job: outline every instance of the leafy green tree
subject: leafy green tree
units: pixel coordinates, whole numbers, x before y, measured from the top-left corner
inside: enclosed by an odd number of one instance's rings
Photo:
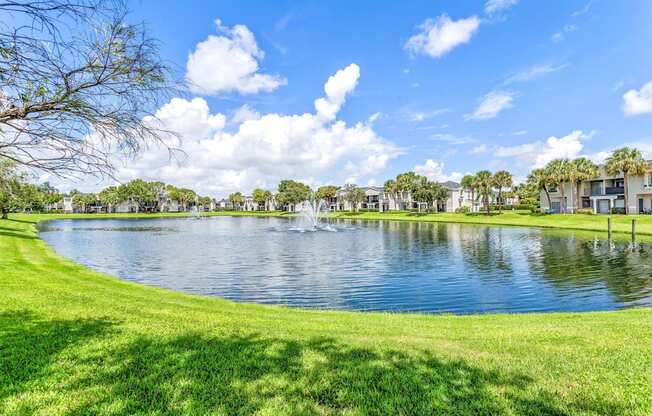
[[[265,207],[266,203],[271,199],[271,192],[263,189],[261,188],[255,188],[252,194],[253,201],[257,204],[259,209],[262,207]]]
[[[406,172],[397,175],[395,179],[387,180],[384,185],[385,191],[397,199],[399,198],[406,198],[407,195],[412,195],[422,183],[422,177],[413,172]]]
[[[396,180],[392,179],[390,179],[385,181],[384,186],[384,192],[385,192],[390,195],[395,199],[397,198],[398,192],[398,188],[396,182]]]
[[[2,219],[8,219],[8,212],[13,212],[19,209],[22,204],[21,199],[21,188],[23,181],[23,176],[19,174],[15,162],[0,159],[0,213]]]
[[[399,192],[411,193],[415,192],[422,183],[422,177],[414,172],[408,172],[397,175],[396,180],[396,186]]]
[[[300,182],[292,180],[282,180],[278,186],[278,192],[276,198],[278,203],[283,206],[295,205],[307,200],[309,197],[311,192],[310,187]]]
[[[198,200],[199,205],[201,205],[202,206],[204,210],[209,209],[213,198],[206,196],[203,197],[199,197]]]
[[[46,195],[36,185],[27,183],[23,183],[20,187],[19,198],[20,208],[24,211],[43,211],[45,207],[46,203]]]
[[[413,199],[419,202],[426,203],[427,209],[436,211],[438,204],[445,202],[448,196],[448,191],[440,184],[434,181],[429,181],[426,177],[422,177],[420,185],[413,193]]]
[[[365,192],[354,184],[346,184],[344,187],[344,197],[347,202],[351,205],[353,212],[357,212],[359,205],[365,200],[366,196]]]
[[[462,179],[461,182],[461,186],[465,189],[470,191],[471,192],[471,196],[472,204],[476,203],[475,202],[475,176],[470,174],[466,174]]]
[[[179,201],[182,205],[183,212],[187,210],[189,204],[197,199],[197,195],[193,190],[186,188],[180,188],[178,193]]]
[[[482,199],[487,215],[490,215],[490,199],[493,194],[493,189],[494,183],[493,176],[489,170],[483,170],[476,173],[474,182],[474,186],[478,192],[478,196]]]
[[[243,204],[244,200],[243,196],[241,192],[237,192],[230,194],[228,198],[232,205],[233,205],[234,209],[240,209],[241,205]]]
[[[634,148],[624,147],[613,151],[612,155],[608,157],[605,164],[607,172],[611,175],[617,175],[621,173],[624,175],[625,214],[629,214],[629,199],[628,178],[631,176],[636,176],[645,174],[648,166],[648,162],[643,157],[640,151]]]
[[[581,183],[598,177],[599,173],[598,167],[595,163],[584,157],[580,157],[571,161],[569,169],[569,178],[575,187],[575,209],[581,209],[581,198],[580,191]]]
[[[571,182],[571,162],[567,159],[554,159],[547,164],[545,168],[550,176],[552,181],[559,186],[562,201],[561,208],[562,213],[566,213],[567,211],[565,195],[565,184]]]
[[[505,170],[497,171],[493,176],[493,185],[498,191],[498,196],[497,196],[499,207],[499,212],[501,212],[503,203],[502,196],[503,196],[502,192],[503,188],[510,188],[513,184],[513,179],[511,173]]]
[[[531,171],[527,178],[525,186],[521,188],[523,193],[519,196],[522,201],[524,199],[523,195],[530,196],[536,194],[536,199],[540,200],[540,191],[543,190],[546,196],[549,208],[551,205],[550,188],[556,185],[548,170],[544,168],[539,168]]]
[[[83,212],[88,212],[89,208],[93,206],[97,203],[97,195],[90,193],[86,194],[78,193],[73,196],[72,202],[75,206],[79,208]]]
[[[315,196],[318,200],[322,200],[326,201],[335,199],[337,195],[338,190],[341,189],[337,186],[331,185],[325,185],[327,186],[322,186],[317,189]]]
[[[124,196],[126,196],[125,200],[130,200],[136,203],[139,207],[139,211],[143,210],[144,207],[153,205],[156,200],[156,193],[151,183],[145,181],[141,179],[136,179],[125,184],[122,191]]]
[[[56,188],[52,186],[49,182],[45,182],[38,186],[38,190],[41,194],[41,197],[43,201],[43,207],[49,206],[57,203],[62,200],[62,196]]]
[[[109,186],[101,191],[98,196],[101,202],[107,206],[107,212],[112,212],[114,206],[124,201],[125,195],[119,191],[118,187],[114,186]]]

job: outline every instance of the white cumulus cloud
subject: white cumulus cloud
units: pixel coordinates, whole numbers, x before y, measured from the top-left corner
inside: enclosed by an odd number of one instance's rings
[[[485,4],[484,9],[486,14],[491,15],[496,13],[501,12],[517,4],[520,0],[488,0]]]
[[[624,102],[622,107],[623,111],[626,116],[632,116],[649,113],[652,113],[652,80],[643,85],[640,90],[632,89],[626,92],[623,97]]]
[[[513,105],[513,101],[516,96],[516,93],[508,91],[491,91],[481,98],[479,103],[473,113],[465,115],[466,120],[487,120],[495,117],[502,111],[511,108]]]
[[[443,162],[437,162],[432,159],[428,159],[421,165],[416,165],[414,168],[414,172],[420,175],[426,176],[430,180],[439,182],[452,181],[459,182],[463,176],[463,174],[459,172],[452,172],[449,174],[445,173],[445,166]]]
[[[567,67],[567,64],[564,64],[555,66],[547,64],[541,65],[535,65],[523,71],[514,74],[507,78],[504,82],[505,86],[506,85],[519,82],[526,82],[531,81],[544,76],[551,73],[559,71]]]
[[[246,121],[251,120],[259,119],[261,114],[251,108],[248,104],[244,104],[233,111],[229,120],[229,124],[240,124]]]
[[[470,150],[470,154],[475,155],[479,155],[486,154],[489,150],[488,146],[485,144],[481,144],[477,146],[476,146]]]
[[[324,87],[326,96],[315,100],[314,104],[318,115],[328,120],[333,119],[338,112],[345,101],[347,95],[355,89],[360,75],[359,67],[355,64],[351,64],[345,68],[337,71],[333,76],[329,77]]]
[[[183,154],[171,161],[167,149],[151,147],[132,160],[128,160],[118,169],[117,178],[122,181],[138,178],[157,180],[194,189],[202,194],[220,197],[234,191],[250,192],[255,186],[274,190],[281,179],[292,178],[314,185],[329,183],[341,184],[348,180],[358,183],[370,181],[385,168],[389,161],[403,153],[402,149],[374,132],[373,123],[379,115],[373,115],[366,120],[350,125],[336,118],[337,113],[357,84],[360,72],[358,65],[350,65],[329,78],[325,85],[325,97],[316,101],[316,111],[289,115],[275,113],[259,114],[247,107],[241,107],[229,121],[242,120],[232,131],[225,129],[225,115],[218,113],[212,115],[204,98],[185,99],[175,98],[160,108],[156,114],[161,126],[177,134],[168,136],[166,145],[182,150]],[[90,190],[96,190],[101,186],[96,184]]]
[[[444,14],[435,19],[428,19],[419,26],[420,32],[409,38],[404,47],[408,51],[413,55],[420,54],[425,54],[434,58],[438,58],[451,51],[456,47],[469,42],[474,33],[478,30],[480,24],[480,20],[476,15],[471,17],[454,21],[448,15]]]
[[[279,76],[259,73],[259,61],[264,58],[264,53],[258,46],[252,32],[245,25],[236,25],[231,28],[223,25],[219,19],[216,22],[218,35],[210,35],[203,41],[198,43],[194,51],[189,54],[186,66],[186,79],[192,92],[204,95],[214,95],[220,93],[237,92],[243,94],[250,94],[271,91],[287,83],[285,79]]]
[[[521,167],[530,168],[539,168],[544,166],[553,159],[562,158],[575,158],[581,155],[584,145],[582,140],[590,138],[591,134],[585,134],[580,130],[576,130],[565,136],[559,138],[554,136],[549,137],[544,141],[539,141],[512,146],[502,146],[495,149],[495,157],[506,158],[516,158]]]

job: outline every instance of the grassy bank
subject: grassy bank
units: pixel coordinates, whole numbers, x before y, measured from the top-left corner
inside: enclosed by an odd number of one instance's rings
[[[466,223],[493,225],[526,226],[533,227],[566,229],[607,232],[607,216],[599,215],[573,214],[534,215],[528,212],[518,212],[507,211],[500,214],[488,216],[484,215],[471,215],[451,213],[424,214],[405,212],[393,212],[335,213],[332,217],[368,220],[383,220],[406,221]],[[652,215],[612,215],[612,231],[616,233],[631,233],[631,224],[633,218],[637,220],[637,233],[641,235],[652,235]]]
[[[72,415],[77,414],[258,414],[262,415],[323,414],[412,414],[649,415],[652,411],[652,309],[639,309],[600,313],[457,316],[435,316],[311,311],[237,303],[145,287],[96,273],[56,255],[38,238],[33,224],[43,217],[19,216],[0,221],[0,414]]]

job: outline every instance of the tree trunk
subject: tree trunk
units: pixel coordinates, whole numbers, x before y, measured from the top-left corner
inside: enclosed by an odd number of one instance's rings
[[[625,205],[624,203],[625,209],[625,215],[629,215],[629,207],[628,203],[629,197],[628,193],[629,193],[628,187],[628,183],[627,179],[628,177],[626,173],[624,173],[624,189]]]
[[[551,199],[549,194],[549,190],[548,192],[547,187],[544,186],[543,189],[546,195],[546,196],[548,203],[548,209],[551,209]]]
[[[577,210],[575,212],[581,208],[580,205],[581,200],[580,191],[581,181],[577,181],[576,184],[576,198],[577,198],[576,202],[577,206]]]
[[[567,205],[565,199],[564,187],[564,183],[563,182],[558,186],[560,186],[561,198],[561,203],[560,205],[561,207],[560,211],[565,214],[566,212]]]
[[[4,210],[2,210],[2,214],[1,219],[8,219],[8,211]]]
[[[502,189],[503,188],[499,187],[498,195],[498,199],[499,213],[502,213]]]

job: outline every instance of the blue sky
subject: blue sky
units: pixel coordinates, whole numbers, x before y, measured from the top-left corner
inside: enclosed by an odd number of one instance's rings
[[[599,161],[612,148],[631,143],[652,154],[652,83],[652,52],[652,2],[646,0],[619,2],[600,0],[552,1],[515,0],[390,2],[386,1],[227,1],[183,2],[146,0],[132,4],[132,19],[145,21],[152,35],[160,40],[163,56],[175,65],[179,76],[197,84],[162,112],[172,126],[179,127],[187,157],[180,165],[166,166],[162,157],[149,155],[119,171],[123,180],[136,176],[161,176],[165,181],[193,187],[218,197],[237,189],[248,192],[256,185],[273,189],[279,177],[294,177],[315,185],[351,181],[361,184],[379,184],[400,172],[414,169],[437,180],[457,179],[461,173],[508,168],[520,179],[533,167],[555,157],[589,156]],[[336,113],[333,118],[315,110],[314,100],[324,96]],[[242,53],[258,67],[248,73],[232,54]],[[333,96],[323,92],[327,79],[345,68],[351,69],[332,83]],[[313,115],[304,127],[300,118],[302,114]]]

